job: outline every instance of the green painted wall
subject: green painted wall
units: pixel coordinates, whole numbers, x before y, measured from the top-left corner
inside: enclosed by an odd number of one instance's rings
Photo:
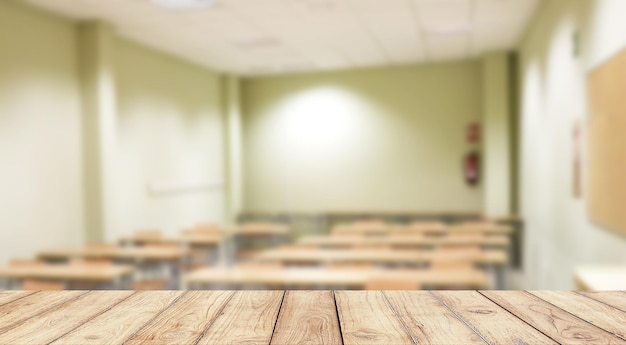
[[[300,211],[345,210],[482,211],[482,186],[468,187],[463,180],[462,158],[471,149],[465,138],[467,123],[482,121],[482,86],[480,60],[448,63],[249,79],[243,81],[245,176],[246,195],[245,207],[252,210],[293,210]]]

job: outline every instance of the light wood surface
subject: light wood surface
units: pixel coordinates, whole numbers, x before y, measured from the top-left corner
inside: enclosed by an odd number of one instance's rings
[[[594,308],[579,306],[586,311],[585,316],[590,322],[575,316],[551,303],[547,304],[544,300],[526,291],[501,291],[497,293],[486,291],[482,293],[488,298],[536,329],[542,332],[551,334],[552,338],[562,344],[626,344],[626,339],[622,339],[595,325],[597,321],[593,316]],[[575,300],[570,299],[569,303],[576,304]],[[616,326],[620,324],[616,318]]]
[[[343,247],[380,245],[385,246],[408,247],[434,247],[450,245],[456,245],[460,246],[464,245],[471,246],[475,245],[487,247],[494,247],[505,248],[510,245],[509,237],[503,236],[471,237],[461,237],[457,236],[449,237],[404,236],[366,237],[332,236],[313,235],[301,237],[295,244],[305,246],[332,247]]]
[[[128,265],[112,265],[100,266],[96,268],[92,266],[71,265],[63,264],[46,264],[35,266],[12,266],[0,267],[0,278],[23,279],[41,279],[71,281],[84,281],[105,282],[114,280],[131,273],[135,270],[134,266]]]
[[[224,308],[219,317],[203,336],[197,344],[201,345],[220,344],[269,344],[271,339],[285,291],[242,291],[235,294]]]
[[[626,344],[623,333],[623,311],[574,292],[520,291],[239,291],[141,292],[129,291],[66,291],[62,292],[38,292],[26,295],[22,292],[10,292],[0,295],[7,303],[0,305],[0,344],[234,344],[475,344]],[[623,291],[596,293],[601,300],[603,295],[626,296]]]
[[[371,344],[415,344],[414,340],[398,320],[393,310],[389,308],[383,294],[379,291],[336,291],[335,294],[338,314],[341,326],[344,343]]]
[[[480,337],[451,311],[429,292],[425,291],[415,292],[399,291],[392,293],[384,292],[383,295],[387,300],[391,308],[396,311],[396,315],[401,323],[404,324],[414,339],[419,339],[419,343],[436,344],[484,344]],[[428,319],[428,323],[423,321]]]
[[[489,280],[483,270],[430,270],[404,269],[384,270],[364,269],[360,270],[340,269],[303,268],[266,270],[260,269],[252,270],[233,268],[204,268],[188,274],[183,278],[188,285],[201,284],[228,284],[242,286],[254,286],[258,285],[271,286],[278,286],[288,288],[305,288],[313,286],[363,288],[371,280],[402,280],[412,279],[414,283],[424,286],[461,286],[475,288],[483,288],[487,286]]]
[[[93,247],[64,247],[47,250],[39,253],[39,258],[45,260],[67,260],[75,258],[100,259],[130,260],[137,261],[175,261],[186,255],[189,251],[175,246],[152,246],[127,248],[111,246]]]
[[[341,344],[342,338],[339,329],[339,322],[337,314],[335,310],[335,303],[334,296],[332,291],[304,291],[300,292],[286,291],[280,312],[273,335],[271,344],[280,345],[303,344]]]
[[[334,262],[366,262],[380,264],[425,264],[433,261],[442,262],[469,262],[478,264],[499,265],[505,265],[508,261],[508,257],[506,252],[502,250],[485,250],[468,253],[464,252],[455,253],[431,251],[372,249],[302,249],[298,250],[282,249],[273,249],[262,252],[254,257],[255,260],[264,261],[280,261],[284,263],[293,263],[326,264]]]
[[[226,303],[235,293],[226,291],[204,292],[191,291],[183,293],[180,298],[175,300],[165,311],[161,313],[144,327],[130,337],[124,344],[144,344],[148,343],[159,344],[196,344],[198,340],[202,337],[218,316]]]
[[[626,312],[626,299],[624,293],[626,292],[618,291],[578,291],[578,293],[616,308]]]
[[[626,290],[626,266],[587,266],[576,268],[574,274],[575,281],[581,290]]]

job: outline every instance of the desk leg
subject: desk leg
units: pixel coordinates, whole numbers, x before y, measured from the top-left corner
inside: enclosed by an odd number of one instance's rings
[[[505,268],[504,265],[494,265],[496,266],[491,266],[491,270],[493,273],[495,280],[495,288],[498,290],[504,290],[505,288],[505,271],[504,273]]]

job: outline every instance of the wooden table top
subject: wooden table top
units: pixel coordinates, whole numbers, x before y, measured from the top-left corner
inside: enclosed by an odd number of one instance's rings
[[[226,228],[226,232],[232,235],[266,236],[277,235],[289,235],[289,227],[285,225],[280,224],[262,223],[246,223],[248,224],[243,224]]]
[[[209,246],[218,245],[227,238],[222,234],[185,234],[187,235],[171,236],[156,236],[152,237],[134,236],[127,236],[120,238],[120,243],[125,244],[129,243],[134,244],[181,244],[201,246]]]
[[[471,262],[479,264],[500,265],[505,265],[508,261],[508,256],[506,252],[502,250],[485,250],[469,253],[462,252],[457,253],[430,251],[406,250],[398,249],[394,250],[386,249],[313,249],[305,248],[296,250],[287,248],[289,249],[273,249],[267,250],[256,255],[253,259],[261,261],[274,261],[302,263],[358,262],[364,262],[386,264],[419,264],[428,263],[433,261],[444,262]]]
[[[509,235],[513,233],[513,229],[510,225],[494,224],[474,224],[460,225],[432,226],[395,225],[359,226],[361,225],[342,225],[334,227],[331,232],[334,233],[356,233],[374,235],[383,235],[393,233],[413,232],[418,233],[443,234],[452,232],[477,233],[505,235]]]
[[[408,344],[626,344],[626,293],[620,291],[604,292],[527,291],[317,291],[118,291],[0,292],[0,344],[199,344]]]
[[[188,274],[183,278],[188,285],[199,284],[226,284],[249,285],[266,285],[286,287],[305,287],[318,286],[331,287],[344,286],[352,288],[362,288],[371,280],[411,280],[423,286],[460,286],[478,288],[487,288],[488,280],[486,273],[482,270],[477,269],[473,270],[429,270],[407,269],[382,270],[366,269],[327,269],[315,268],[271,269],[219,268],[203,268]]]
[[[626,289],[626,266],[583,266],[575,269],[574,276],[577,283],[582,289],[595,290],[617,290]]]
[[[116,259],[142,261],[146,260],[151,261],[170,261],[177,260],[186,255],[188,251],[178,247],[133,247],[129,248],[121,247],[63,247],[61,248],[51,249],[39,253],[39,258],[45,260],[71,259],[76,258],[105,259]]]
[[[0,277],[4,278],[21,279],[37,279],[60,280],[68,281],[72,280],[77,281],[111,281],[131,273],[135,270],[134,266],[128,265],[111,265],[99,266],[96,268],[88,266],[59,264],[60,265],[45,264],[47,265],[27,266],[12,266],[0,267]]]
[[[310,235],[301,237],[296,243],[300,245],[323,246],[333,246],[337,247],[371,245],[401,246],[434,247],[445,245],[458,245],[494,247],[507,247],[511,244],[509,238],[505,236],[489,236],[480,238],[470,237],[446,237],[408,236],[361,237],[339,236]]]

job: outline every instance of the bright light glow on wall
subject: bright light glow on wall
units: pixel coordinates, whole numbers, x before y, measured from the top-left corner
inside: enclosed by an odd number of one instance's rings
[[[287,135],[288,143],[295,151],[308,154],[312,156],[329,155],[348,147],[358,140],[357,136],[363,131],[365,113],[354,96],[343,90],[335,88],[319,88],[299,94],[282,105],[279,111],[280,115],[278,119],[281,132]]]

